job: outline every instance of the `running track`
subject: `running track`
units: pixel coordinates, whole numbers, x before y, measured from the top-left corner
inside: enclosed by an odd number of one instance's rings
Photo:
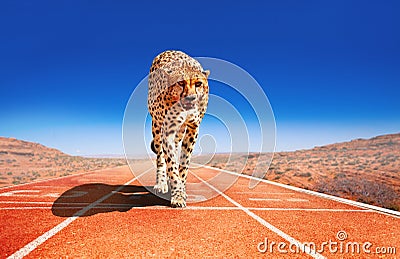
[[[133,258],[138,257],[239,258],[397,258],[400,253],[400,214],[392,213],[374,207],[271,182],[263,181],[253,189],[248,189],[249,177],[208,167],[191,168],[188,180],[189,205],[184,209],[171,209],[165,200],[152,195],[142,185],[149,186],[154,183],[154,171],[148,162],[137,162],[130,172],[128,166],[92,172],[50,180],[0,189],[0,258]],[[221,194],[220,189],[235,181],[229,189]],[[332,252],[327,246],[330,241]]]

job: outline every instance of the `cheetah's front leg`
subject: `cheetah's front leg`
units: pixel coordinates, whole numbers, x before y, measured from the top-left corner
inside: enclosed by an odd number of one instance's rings
[[[177,147],[175,143],[178,131],[181,125],[176,125],[176,123],[166,123],[164,126],[164,136],[166,136],[163,140],[163,148],[165,153],[165,157],[167,168],[167,173],[170,181],[171,189],[171,207],[186,207],[186,200],[187,196],[185,190],[185,186],[182,181],[179,175],[178,166],[177,153]],[[167,122],[172,121],[167,118]]]
[[[152,150],[156,153],[157,157],[156,163],[157,165],[156,179],[156,183],[154,187],[154,190],[159,193],[163,193],[164,194],[168,192],[168,185],[166,171],[166,166],[164,154],[161,142],[160,130],[159,125],[153,122],[153,140],[151,146]]]
[[[198,135],[198,129],[199,131],[198,125],[194,127],[187,127],[186,133],[183,139],[181,153],[179,171],[179,175],[185,190],[186,190],[186,181],[188,173],[188,170],[194,146],[196,142]]]
[[[157,157],[157,164],[156,181],[156,185],[154,186],[154,190],[159,193],[163,193],[164,194],[168,192],[168,184],[166,174],[166,165],[163,151],[162,149],[158,152]]]

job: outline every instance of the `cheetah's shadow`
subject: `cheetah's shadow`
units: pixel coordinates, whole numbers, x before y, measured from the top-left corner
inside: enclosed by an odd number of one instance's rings
[[[52,211],[53,215],[61,217],[70,217],[74,216],[85,217],[94,215],[100,213],[107,213],[117,211],[122,212],[126,212],[135,207],[164,206],[169,206],[170,195],[167,194],[161,198],[148,191],[153,187],[151,186],[121,185],[109,185],[101,183],[95,183],[91,184],[86,184],[74,187],[64,192],[52,205]]]

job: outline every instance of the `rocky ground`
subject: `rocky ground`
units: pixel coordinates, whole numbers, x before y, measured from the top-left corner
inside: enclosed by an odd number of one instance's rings
[[[264,178],[269,180],[326,193],[388,208],[400,210],[400,134],[390,134],[367,139],[357,139],[349,142],[339,143],[292,152],[276,152],[268,169],[268,159],[272,154],[236,154],[232,155],[226,154],[217,154],[209,161],[208,165],[234,171],[239,171],[245,174],[253,174],[258,159],[264,161],[256,170],[263,172],[267,171]],[[198,161],[204,162],[205,158],[197,157]]]
[[[87,158],[77,156],[70,156],[56,149],[46,147],[41,144],[9,138],[0,137],[0,187],[10,186],[42,179],[64,176],[105,168],[115,167],[126,164],[125,159]]]

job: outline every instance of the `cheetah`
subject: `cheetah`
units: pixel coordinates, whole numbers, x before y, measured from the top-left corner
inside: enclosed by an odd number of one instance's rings
[[[159,193],[167,193],[170,185],[171,191],[171,207],[186,207],[186,181],[188,173],[188,169],[193,149],[198,137],[199,127],[207,109],[209,88],[208,85],[208,78],[210,71],[204,70],[198,61],[181,51],[169,50],[157,55],[152,63],[148,80],[148,109],[152,119],[152,133],[153,139],[151,143],[151,149],[157,155],[156,164],[157,168],[156,175],[156,183],[153,189]]]

